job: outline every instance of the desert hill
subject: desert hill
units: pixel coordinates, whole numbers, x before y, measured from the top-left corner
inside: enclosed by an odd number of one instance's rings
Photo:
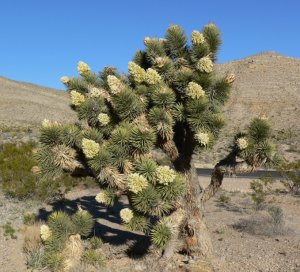
[[[69,108],[69,98],[66,92],[61,91],[40,86],[28,83],[20,82],[1,77],[0,78],[0,123],[11,123],[28,124],[38,124],[45,119],[70,122],[75,120],[76,114]]]
[[[269,117],[273,125],[276,130],[285,129],[290,129],[296,132],[300,132],[300,124],[299,120],[300,112],[300,59],[286,57],[275,52],[265,52],[260,54],[248,57],[244,59],[217,65],[217,72],[223,74],[229,71],[235,74],[236,78],[230,99],[225,108],[226,113],[228,120],[227,130],[231,131],[245,124],[252,117],[264,114]]]

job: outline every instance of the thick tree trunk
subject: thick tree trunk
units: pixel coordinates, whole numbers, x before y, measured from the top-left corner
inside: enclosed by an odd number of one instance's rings
[[[203,203],[200,196],[204,193],[199,183],[195,168],[191,167],[189,171],[186,173],[187,183],[188,188],[186,196],[182,201],[181,208],[184,212],[183,218],[179,224],[180,231],[169,243],[164,252],[163,257],[168,258],[172,257],[175,251],[185,251],[191,256],[195,258],[200,258],[204,260],[210,259],[212,254],[212,245],[210,237],[209,232],[206,225],[205,220],[203,213]]]
[[[204,211],[204,203],[216,194],[221,185],[225,174],[239,174],[252,172],[266,162],[262,161],[252,165],[244,161],[239,160],[233,152],[224,159],[219,162],[215,167],[211,177],[211,182],[208,187],[204,190],[200,186],[196,172],[196,169],[192,166],[190,166],[188,171],[186,171],[188,190],[185,199],[181,202],[181,207],[185,212],[185,216],[180,225],[180,231],[177,237],[173,238],[166,248],[163,256],[167,258],[171,257],[175,251],[185,251],[192,257],[209,262],[212,256],[212,244],[209,232],[205,222]],[[190,165],[187,162],[186,165]]]

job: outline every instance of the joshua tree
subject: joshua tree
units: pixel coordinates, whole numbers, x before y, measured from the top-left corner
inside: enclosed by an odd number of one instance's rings
[[[94,73],[86,63],[78,62],[79,78],[62,77],[61,81],[66,85],[71,97],[72,108],[77,112],[80,122],[73,125],[64,125],[45,120],[41,129],[41,146],[38,156],[41,172],[45,176],[57,177],[64,171],[89,175],[98,181],[101,189],[95,200],[106,205],[113,205],[116,199],[122,195],[128,196],[129,208],[121,209],[120,216],[125,225],[131,230],[143,231],[150,235],[153,243],[163,248],[163,257],[171,257],[174,251],[183,250],[194,256],[209,256],[212,248],[203,215],[203,204],[214,195],[222,183],[223,178],[226,173],[250,172],[261,166],[274,160],[274,147],[269,140],[270,134],[270,127],[267,120],[257,118],[251,122],[247,131],[237,135],[233,142],[231,153],[216,165],[211,180],[211,184],[204,190],[199,185],[192,162],[193,155],[213,146],[224,123],[221,110],[229,96],[230,88],[235,78],[232,74],[218,79],[214,72],[214,64],[217,52],[221,42],[219,30],[214,24],[207,24],[201,31],[192,31],[190,43],[180,25],[173,25],[168,28],[164,38],[144,38],[145,49],[137,52],[128,65],[129,75],[120,75],[113,67],[105,67],[101,73]]]

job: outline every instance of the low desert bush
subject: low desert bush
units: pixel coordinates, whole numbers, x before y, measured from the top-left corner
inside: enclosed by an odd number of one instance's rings
[[[38,221],[37,215],[34,213],[26,213],[25,215],[24,213],[23,220],[23,224],[28,226],[32,225]]]
[[[255,205],[255,209],[258,210],[259,210],[265,207],[266,196],[272,192],[272,188],[271,186],[274,182],[274,178],[270,176],[263,176],[258,180],[253,180],[250,184],[250,189],[252,190],[251,197]]]
[[[287,189],[290,193],[295,194],[299,194],[300,192],[300,160],[293,162],[283,162],[277,169],[280,173],[282,178],[281,182]]]
[[[80,177],[81,178],[75,178],[67,174],[63,175],[58,179],[40,179],[38,172],[37,163],[34,157],[34,153],[35,143],[22,143],[20,144],[8,143],[0,146],[0,186],[6,195],[10,197],[17,198],[21,200],[29,198],[33,198],[45,201],[59,198],[74,186],[80,184],[87,186],[91,186],[93,179]]]
[[[16,231],[12,225],[11,222],[6,222],[2,227],[4,231],[4,235],[6,238],[17,239]]]
[[[231,199],[230,196],[229,196],[224,192],[222,193],[221,194],[219,198],[219,202],[222,204],[227,204],[229,203]]]
[[[83,256],[83,263],[97,267],[102,266],[104,265],[106,260],[104,256],[98,251],[93,249],[89,249],[88,251],[87,249]]]
[[[246,218],[241,219],[238,223],[234,224],[233,227],[238,230],[247,232],[247,233],[255,235],[262,235],[267,236],[282,235],[287,234],[288,230],[285,225],[285,223],[282,208],[275,206],[271,206],[267,212],[257,212]]]

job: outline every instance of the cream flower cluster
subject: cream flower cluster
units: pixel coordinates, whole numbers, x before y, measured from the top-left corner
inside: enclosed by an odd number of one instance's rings
[[[133,213],[131,209],[127,208],[125,208],[120,211],[120,216],[122,220],[126,223],[129,223],[133,217]]]
[[[70,78],[66,76],[62,76],[60,79],[60,81],[64,84],[68,84],[70,82]]]
[[[82,61],[79,61],[78,63],[77,70],[78,68],[78,72],[80,75],[84,75],[89,72],[90,72],[91,69],[90,68],[87,64]]]
[[[131,61],[128,64],[128,68],[129,72],[133,78],[135,82],[140,83],[146,80],[147,76],[147,74],[145,70],[135,63]]]
[[[158,180],[159,183],[162,184],[166,185],[174,181],[176,175],[175,171],[168,166],[159,166],[156,171],[156,173]]]
[[[97,153],[98,153],[100,149],[100,145],[94,141],[89,139],[84,138],[82,141],[82,146],[83,152],[87,158],[91,159],[91,158],[95,157]]]
[[[111,91],[113,94],[117,94],[121,92],[124,88],[124,84],[115,76],[111,75],[108,75],[107,78],[107,82]]]
[[[71,103],[76,106],[78,106],[84,102],[85,100],[85,96],[78,92],[74,90],[70,92],[71,98]]]
[[[56,121],[54,121],[54,122],[47,119],[44,119],[42,123],[42,127],[47,128],[49,128],[54,126],[58,126],[60,124]]]
[[[149,37],[145,37],[144,40],[144,45],[146,45],[147,46],[153,39]]]
[[[98,115],[98,119],[101,125],[105,126],[106,125],[110,122],[110,118],[107,114],[103,113],[101,113]]]
[[[193,31],[191,36],[192,44],[195,45],[199,45],[204,43],[205,42],[205,38],[203,34],[201,32],[194,30],[196,31]]]
[[[187,96],[191,97],[193,99],[198,99],[204,96],[205,96],[205,92],[204,91],[200,85],[194,82],[190,82],[187,87],[186,90],[186,92]]]
[[[148,186],[148,183],[145,177],[137,173],[133,173],[128,176],[128,185],[129,191],[134,192],[132,193],[137,193],[141,191]]]
[[[162,68],[168,61],[168,57],[156,57],[155,59],[155,63],[157,67]]]
[[[89,91],[91,97],[95,98],[99,97],[103,97],[104,95],[104,91],[101,89],[94,87],[90,89],[90,93]]]
[[[260,120],[265,120],[265,121],[269,119],[267,115],[265,114],[263,114],[258,117]]]
[[[248,146],[248,142],[246,138],[244,137],[240,137],[242,138],[238,138],[236,141],[236,143],[239,149],[242,150],[247,148]]]
[[[95,200],[99,203],[107,204],[108,199],[107,194],[105,191],[102,191],[96,195]]]
[[[204,72],[209,73],[213,71],[213,64],[212,60],[208,57],[205,57],[201,58],[198,62],[196,66],[196,68],[202,72]]]
[[[209,134],[200,130],[199,132],[198,130],[198,134],[197,132],[195,136],[196,139],[201,145],[206,146],[208,145],[210,139]]]
[[[42,226],[41,224],[40,231],[40,235],[42,240],[45,241],[49,239],[51,237],[52,233],[51,229],[46,225],[44,223]]]
[[[161,81],[161,77],[157,71],[151,68],[148,68],[146,72],[146,82],[151,85],[153,85],[159,83]]]
[[[232,74],[227,75],[225,79],[228,84],[232,84],[235,80],[236,78],[235,74],[232,73]]]

